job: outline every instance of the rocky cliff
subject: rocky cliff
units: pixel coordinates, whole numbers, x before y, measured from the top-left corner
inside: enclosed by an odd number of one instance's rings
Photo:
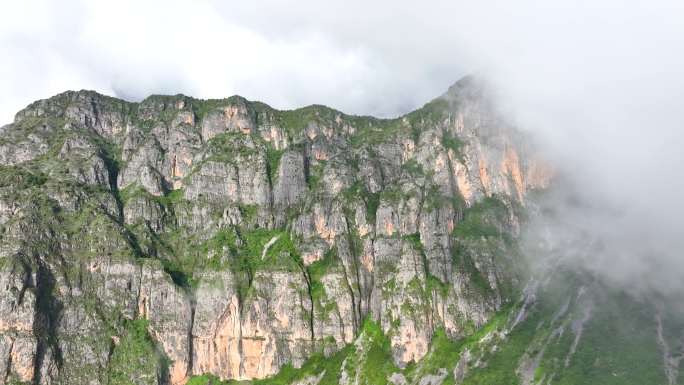
[[[527,139],[497,113],[481,83],[466,77],[424,107],[394,120],[352,116],[318,105],[283,112],[236,96],[220,100],[200,100],[184,96],[152,96],[137,104],[86,91],[68,92],[34,103],[18,113],[14,122],[0,129],[0,384],[179,384],[267,378],[264,383],[415,384],[461,383],[482,368],[515,327],[527,320],[538,285],[530,289],[516,241],[530,192],[547,188],[552,171],[536,156]],[[515,378],[530,384],[540,363],[526,349],[516,356]],[[570,297],[567,307],[585,305],[580,296]]]

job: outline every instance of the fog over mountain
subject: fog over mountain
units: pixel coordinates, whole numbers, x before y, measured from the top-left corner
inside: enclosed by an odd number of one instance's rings
[[[629,283],[650,277],[647,285],[664,289],[681,288],[684,264],[681,252],[684,241],[683,159],[684,127],[680,104],[684,94],[683,55],[678,48],[684,36],[682,4],[675,1],[498,2],[422,2],[419,7],[408,1],[300,2],[296,8],[282,1],[263,1],[258,3],[184,2],[174,1],[90,3],[77,1],[54,2],[37,0],[3,5],[0,15],[0,40],[2,44],[0,115],[5,123],[12,121],[12,114],[32,100],[68,89],[93,89],[134,101],[153,93],[183,93],[204,98],[238,94],[286,109],[314,103],[327,104],[349,113],[396,116],[422,105],[464,74],[473,73],[487,79],[498,94],[501,107],[523,130],[531,130],[586,209],[555,204],[564,220],[600,239],[603,251],[587,256],[583,263]]]
[[[469,385],[684,384],[679,365],[684,361],[684,119],[681,106],[684,95],[684,4],[674,1],[342,1],[66,1],[29,0],[0,4],[0,336],[0,385],[233,385],[238,384],[337,385]]]
[[[564,224],[553,231],[559,238],[578,230],[577,244],[593,241],[598,246],[581,257],[581,264],[599,271],[629,286],[643,286],[664,291],[681,290],[684,273],[684,202],[680,197],[684,187],[684,155],[680,149],[684,139],[684,118],[681,113],[680,102],[684,93],[683,55],[672,48],[684,37],[684,28],[676,21],[682,18],[682,6],[672,2],[626,3],[586,2],[576,6],[520,9],[512,8],[510,13],[519,16],[513,23],[509,17],[484,17],[486,13],[475,9],[477,24],[489,19],[489,31],[508,31],[504,33],[485,33],[468,41],[484,60],[483,65],[501,93],[500,101],[523,128],[533,132],[568,183],[561,196],[551,204]]]

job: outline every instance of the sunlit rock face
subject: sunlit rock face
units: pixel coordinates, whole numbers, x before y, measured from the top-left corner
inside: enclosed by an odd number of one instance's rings
[[[183,96],[154,96],[135,104],[86,91],[68,92],[34,103],[16,115],[15,122],[2,128],[0,151],[0,383],[75,384],[161,383],[184,384],[193,375],[211,374],[223,379],[252,379],[273,376],[286,364],[299,367],[314,354],[332,355],[353,343],[364,347],[364,323],[372,321],[387,338],[392,364],[401,369],[426,357],[436,330],[452,339],[467,336],[511,302],[520,278],[512,267],[518,258],[499,234],[516,235],[520,219],[517,214],[531,190],[547,188],[553,173],[522,136],[495,111],[479,83],[468,77],[422,108],[394,120],[351,116],[319,105],[283,112],[239,97],[205,101]],[[322,380],[316,373],[307,384]]]

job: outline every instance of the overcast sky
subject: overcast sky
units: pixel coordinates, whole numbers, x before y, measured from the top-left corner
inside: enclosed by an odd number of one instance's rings
[[[314,103],[326,104],[353,113],[389,116],[406,112],[436,97],[470,69],[454,44],[453,23],[459,19],[452,8],[443,13],[439,4],[380,1],[295,1],[146,1],[128,0],[106,1],[57,1],[29,0],[0,4],[0,79],[4,91],[0,95],[0,120],[10,122],[15,112],[30,102],[69,89],[92,89],[135,101],[153,93],[181,93],[204,98],[218,98],[238,94],[282,108],[291,108]]]
[[[183,94],[210,99],[238,94],[284,109],[316,103],[325,104],[349,113],[393,116],[405,113],[436,97],[462,76],[474,72],[492,81],[510,118],[539,138],[550,159],[576,180],[576,187],[592,205],[615,208],[620,218],[597,217],[590,221],[593,232],[604,232],[611,253],[594,257],[602,268],[630,280],[654,266],[667,266],[657,272],[660,281],[684,284],[684,107],[684,2],[675,0],[461,1],[275,1],[68,1],[4,1],[0,7],[0,122],[10,123],[14,113],[30,102],[70,89],[90,89],[136,101],[152,93]]]

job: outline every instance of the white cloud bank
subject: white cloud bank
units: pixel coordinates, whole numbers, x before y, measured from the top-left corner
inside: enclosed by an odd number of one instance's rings
[[[286,109],[318,102],[352,113],[388,116],[406,112],[437,96],[462,75],[476,71],[492,80],[500,92],[502,103],[519,125],[536,133],[560,168],[574,180],[576,189],[587,203],[617,214],[604,215],[602,210],[583,211],[564,206],[566,220],[602,239],[604,252],[586,256],[587,264],[626,282],[651,274],[649,285],[671,288],[684,286],[684,107],[684,2],[672,0],[486,1],[255,1],[67,1],[28,0],[0,4],[0,122],[10,122],[14,113],[33,100],[66,90],[86,88],[134,100],[153,93],[182,93],[205,98],[238,94]]]
[[[14,113],[30,102],[69,89],[91,89],[136,100],[153,93],[182,93],[205,98],[238,94],[283,108],[292,108],[314,103],[326,104],[354,113],[384,115],[394,115],[415,108],[443,91],[464,72],[442,39],[433,37],[414,22],[398,18],[390,1],[374,8],[371,18],[360,1],[357,6],[308,1],[286,3],[282,2],[159,1],[73,1],[27,0],[0,4],[0,81],[5,86],[0,98],[0,120],[10,122]]]

